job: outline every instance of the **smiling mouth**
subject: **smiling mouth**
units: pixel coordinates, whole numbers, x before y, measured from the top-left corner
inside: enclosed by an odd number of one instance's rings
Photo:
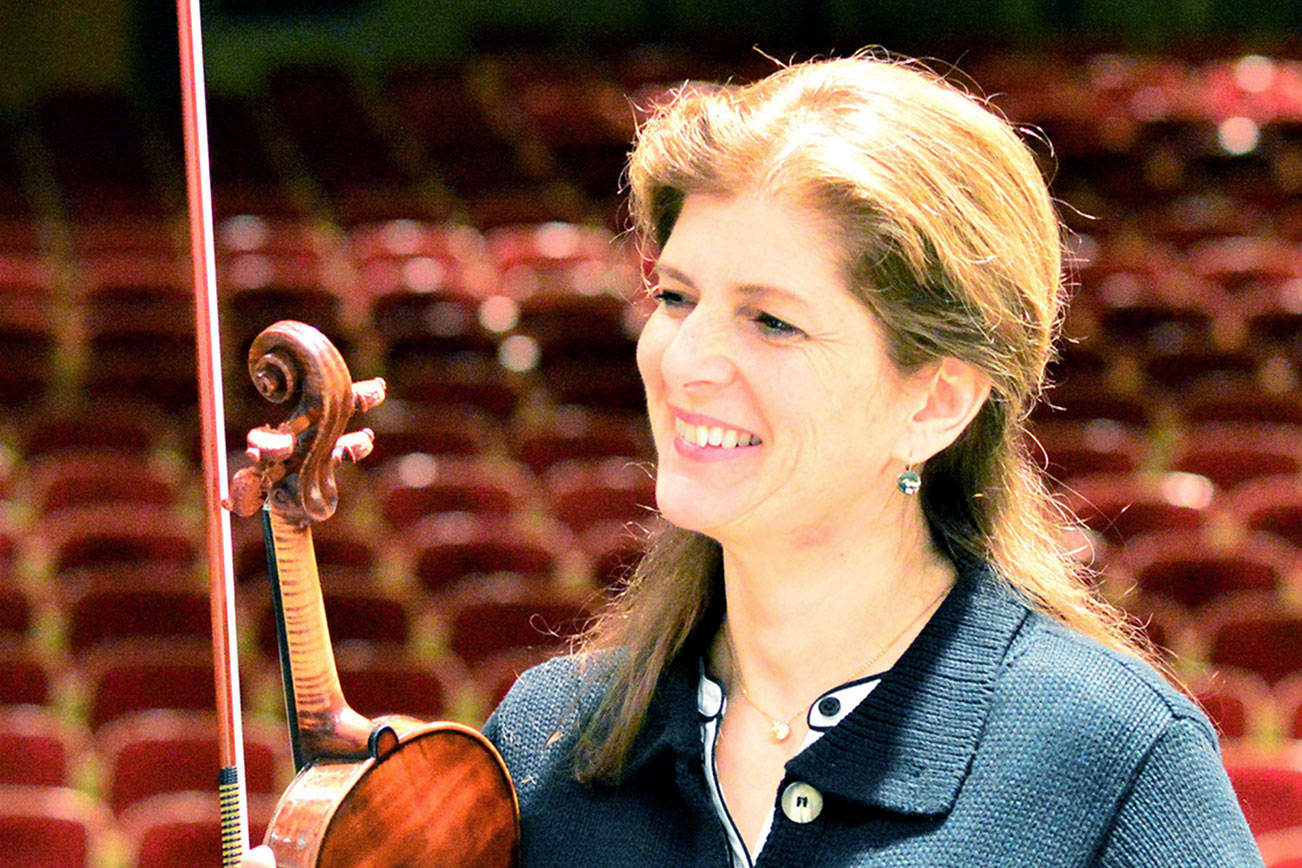
[[[755,435],[735,429],[690,424],[675,416],[675,429],[678,436],[688,443],[701,447],[714,447],[724,449],[731,449],[759,445],[762,441]]]

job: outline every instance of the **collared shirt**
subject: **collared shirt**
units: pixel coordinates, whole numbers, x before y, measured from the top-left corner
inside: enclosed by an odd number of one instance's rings
[[[697,707],[701,717],[701,736],[704,752],[704,771],[712,802],[727,835],[734,868],[752,868],[772,825],[773,813],[769,814],[761,831],[754,855],[750,852],[727,808],[722,788],[718,779],[715,753],[719,731],[726,708],[727,698],[722,684],[712,678],[702,664],[697,693]],[[824,734],[852,712],[875,688],[885,673],[878,673],[845,683],[822,694],[810,705],[806,715],[807,731],[798,755],[820,739]]]

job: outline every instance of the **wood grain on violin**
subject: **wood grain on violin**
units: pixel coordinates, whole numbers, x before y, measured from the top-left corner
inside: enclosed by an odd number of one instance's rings
[[[338,351],[319,331],[301,323],[281,321],[261,332],[249,351],[249,370],[260,392],[274,403],[295,403],[287,421],[250,432],[248,454],[255,464],[240,471],[232,482],[228,509],[245,516],[264,509],[287,709],[298,774],[274,812],[266,838],[282,868],[317,866],[445,866],[494,868],[515,865],[518,848],[518,806],[504,763],[489,741],[478,731],[455,723],[424,723],[399,714],[368,719],[350,708],[342,694],[332,652],[311,535],[311,524],[329,518],[338,503],[332,471],[342,460],[358,460],[370,452],[372,432],[343,433],[351,415],[383,401],[383,380],[354,384]]]

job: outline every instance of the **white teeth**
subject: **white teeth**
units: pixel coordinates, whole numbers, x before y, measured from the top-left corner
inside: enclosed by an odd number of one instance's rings
[[[746,432],[718,427],[692,425],[680,419],[675,419],[675,431],[682,439],[699,447],[714,447],[728,449],[756,445],[761,442],[759,438]]]

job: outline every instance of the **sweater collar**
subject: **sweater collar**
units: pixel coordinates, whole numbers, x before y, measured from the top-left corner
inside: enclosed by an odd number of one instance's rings
[[[969,770],[990,709],[996,680],[1011,641],[1028,613],[1026,605],[985,568],[965,572],[924,629],[864,702],[834,729],[788,764],[788,774],[843,798],[901,813],[936,815],[950,811]]]
[[[971,765],[992,700],[994,684],[1008,647],[1028,612],[1026,604],[993,575],[993,571],[983,567],[962,572],[954,588],[917,637],[872,693],[841,723],[787,764],[788,777],[806,781],[824,792],[852,801],[906,814],[937,815],[950,811]],[[689,644],[665,672],[643,728],[631,754],[627,772],[633,776],[662,754],[675,753],[682,760],[701,760],[700,716],[696,706],[700,641]]]

